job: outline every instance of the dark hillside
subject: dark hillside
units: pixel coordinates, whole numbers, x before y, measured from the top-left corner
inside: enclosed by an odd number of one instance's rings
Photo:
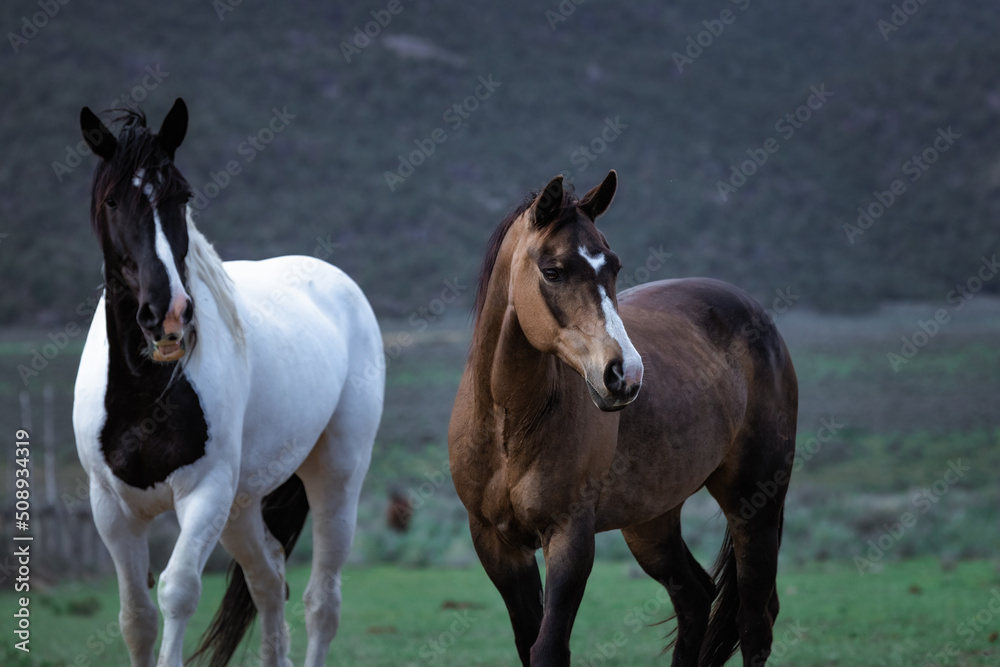
[[[982,2],[925,2],[894,31],[892,2],[673,2],[510,3],[402,1],[393,16],[387,2],[256,4],[248,2],[68,3],[34,33],[22,22],[40,14],[39,3],[17,0],[0,9],[0,24],[9,31],[0,81],[5,103],[0,125],[0,233],[0,323],[52,325],[83,319],[74,311],[99,281],[99,252],[86,221],[93,156],[77,157],[79,107],[102,108],[133,94],[157,124],[175,97],[184,96],[193,114],[188,137],[178,154],[179,168],[206,199],[199,223],[227,259],[326,251],[361,282],[382,315],[406,315],[434,298],[447,278],[471,284],[486,237],[508,207],[560,170],[586,189],[615,167],[623,185],[604,227],[630,272],[645,262],[651,246],[673,254],[654,278],[699,274],[729,279],[768,301],[776,290],[790,288],[812,307],[856,312],[892,298],[940,302],[998,249],[1000,66],[996,6]],[[844,229],[899,179],[906,190],[860,235]],[[949,127],[956,137],[924,172],[904,167]],[[260,150],[247,143],[278,111],[288,124]],[[344,48],[374,18],[390,21],[363,47]],[[410,173],[398,156],[423,162]],[[234,161],[241,173],[219,176]],[[389,188],[386,171],[403,179]]]

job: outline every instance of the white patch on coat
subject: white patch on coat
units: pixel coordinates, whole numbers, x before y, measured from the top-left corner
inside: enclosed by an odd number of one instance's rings
[[[578,249],[579,253],[591,266],[594,270],[596,275],[606,262],[606,257],[603,253],[599,252],[595,255],[590,255],[589,252],[585,246],[580,246]]]
[[[144,170],[140,168],[131,182],[137,187],[141,186],[143,191],[150,203],[154,219],[155,233],[154,247],[157,255],[164,266],[170,283],[171,297],[170,304],[174,303],[178,297],[189,298],[179,274],[172,250],[163,230],[162,224],[156,204],[156,194],[152,183],[147,183],[142,186],[142,180],[144,176]]]
[[[626,379],[632,378],[634,382],[641,382],[643,371],[643,366],[641,358],[628,336],[623,323],[611,299],[602,285],[597,288],[601,297],[601,305],[605,320],[606,329],[608,333],[621,347],[623,356],[623,371]]]

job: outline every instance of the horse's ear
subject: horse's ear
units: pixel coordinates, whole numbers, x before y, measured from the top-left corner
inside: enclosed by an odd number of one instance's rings
[[[556,219],[560,213],[563,201],[563,176],[560,174],[551,180],[540,195],[536,199],[533,205],[533,223],[536,228],[543,228]]]
[[[615,170],[611,170],[602,183],[591,190],[583,197],[578,206],[585,214],[593,220],[595,220],[607,210],[613,200],[617,187],[617,175]]]
[[[177,98],[174,104],[166,116],[156,136],[158,141],[172,161],[175,153],[185,137],[188,123],[188,111],[185,103],[182,98]]]
[[[117,142],[115,138],[101,120],[87,107],[83,107],[80,116],[81,131],[88,146],[94,153],[106,161],[110,160],[115,151]]]

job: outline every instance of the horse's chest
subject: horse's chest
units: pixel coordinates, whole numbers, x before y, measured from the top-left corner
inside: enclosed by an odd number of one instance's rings
[[[544,476],[536,470],[527,471],[503,468],[495,472],[486,487],[481,507],[483,516],[493,527],[512,543],[526,543],[535,542],[539,534],[544,533],[558,516],[565,516],[571,509],[570,495],[565,488],[546,483]]]
[[[110,382],[105,400],[107,418],[100,435],[101,449],[108,467],[116,477],[131,486],[144,489],[163,481],[178,468],[194,463],[205,456],[208,433],[207,425],[198,395],[182,373],[163,394],[123,383],[117,384]]]
[[[509,494],[509,490],[492,496],[491,501],[483,506],[483,516],[488,524],[509,544],[537,544],[539,534],[545,526],[539,526],[532,516],[526,515],[523,507],[516,507]]]

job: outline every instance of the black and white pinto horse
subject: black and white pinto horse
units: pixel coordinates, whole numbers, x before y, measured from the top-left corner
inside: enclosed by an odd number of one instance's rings
[[[259,665],[288,667],[289,638],[284,619],[284,562],[311,508],[314,522],[313,567],[304,596],[308,667],[322,665],[341,618],[340,572],[353,541],[359,496],[383,408],[384,373],[371,374],[371,367],[384,368],[381,335],[373,311],[359,287],[339,269],[307,256],[223,263],[193,223],[188,204],[190,188],[172,161],[186,133],[188,118],[185,102],[178,99],[154,135],[140,112],[125,112],[118,138],[87,107],[81,111],[81,126],[88,145],[101,159],[93,180],[91,218],[104,254],[105,289],[86,340],[76,384],[73,416],[79,456],[88,474],[94,519],[116,565],[121,600],[120,622],[133,666],[181,667],[184,633],[201,594],[201,574],[211,550],[220,541],[235,560],[226,597],[197,654],[211,655],[211,665],[226,665],[258,611],[263,631]],[[165,623],[158,661],[153,660],[159,615],[152,601],[147,530],[153,517],[174,509],[181,532],[159,581],[158,601]]]

